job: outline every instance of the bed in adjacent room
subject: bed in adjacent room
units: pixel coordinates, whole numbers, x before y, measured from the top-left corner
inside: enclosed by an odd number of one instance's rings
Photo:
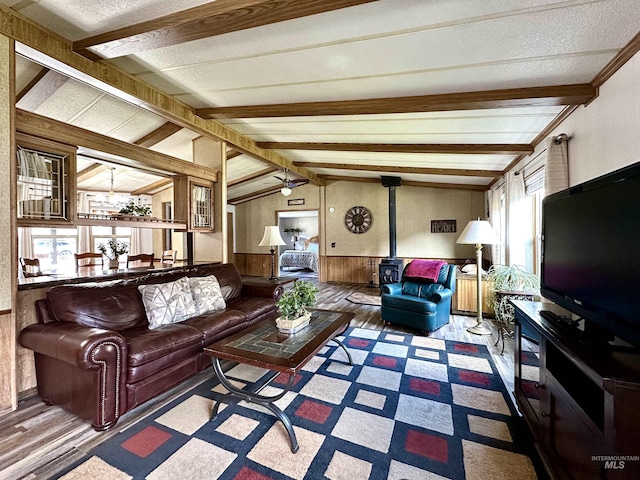
[[[281,269],[285,269],[289,268],[294,269],[309,269],[314,272],[318,272],[318,237],[311,237],[311,238],[305,242],[306,246],[305,250],[287,250],[280,255],[279,260]]]

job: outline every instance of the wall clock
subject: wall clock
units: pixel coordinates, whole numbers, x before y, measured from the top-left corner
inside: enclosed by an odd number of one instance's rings
[[[352,233],[359,234],[366,232],[370,227],[372,223],[372,214],[366,207],[358,206],[354,206],[348,210],[345,216],[345,225]]]

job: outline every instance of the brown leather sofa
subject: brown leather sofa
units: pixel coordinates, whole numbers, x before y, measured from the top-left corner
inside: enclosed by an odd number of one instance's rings
[[[203,353],[203,348],[222,338],[265,319],[275,319],[278,313],[275,303],[282,292],[282,287],[257,283],[243,283],[235,264],[182,267],[176,270],[152,272],[139,277],[109,282],[54,286],[47,293],[47,298],[36,303],[39,322],[23,329],[19,337],[20,344],[34,351],[38,393],[47,405],[57,405],[87,421],[97,430],[105,430],[115,425],[121,415],[200,372],[212,363]],[[183,322],[150,329],[138,285],[170,282],[185,276],[216,275],[227,309],[193,317]]]

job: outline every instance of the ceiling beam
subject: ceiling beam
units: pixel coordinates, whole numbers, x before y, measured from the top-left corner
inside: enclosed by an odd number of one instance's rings
[[[0,33],[16,41],[16,52],[33,61],[91,86],[162,117],[194,132],[207,137],[226,142],[236,150],[281,168],[288,168],[297,175],[310,180],[313,184],[321,185],[323,181],[313,172],[294,166],[291,160],[273,151],[258,148],[253,140],[216,121],[203,119],[195,114],[193,109],[184,103],[108,63],[102,62],[93,62],[73,52],[70,41],[44,28],[15,11],[0,4]]]
[[[166,122],[158,128],[137,140],[132,143],[143,147],[148,148],[157,144],[166,139],[175,133],[176,133],[183,128],[171,122]]]
[[[227,153],[226,158],[228,160],[230,160],[237,157],[242,155],[244,153],[235,150],[231,150]]]
[[[457,184],[453,183],[441,183],[429,182],[409,181],[402,179],[402,185],[407,186],[412,186],[436,188],[455,189],[478,191],[486,191],[490,187],[482,185]],[[338,176],[336,175],[320,175],[327,183],[335,181],[347,181],[380,184],[381,180],[379,178],[363,177]]]
[[[20,99],[16,101],[17,107],[28,110],[36,110],[70,79],[66,76],[54,71],[46,69],[44,74],[40,79],[37,75],[38,81],[27,91],[20,92]]]
[[[16,100],[15,98],[16,103],[20,101],[33,87],[37,85],[42,78],[50,71],[48,68],[43,67],[21,91],[16,94]]]
[[[227,186],[230,187],[250,181],[270,174],[280,170],[276,168],[270,167],[233,180],[227,182]]]
[[[438,175],[464,176],[479,177],[486,177],[491,178],[502,175],[502,170],[485,170],[434,168],[393,166],[385,165],[371,165],[355,164],[333,163],[307,162],[294,162],[310,168],[324,168],[344,170],[402,173],[409,174]]]
[[[274,187],[270,187],[254,192],[237,197],[228,199],[228,203],[233,204],[241,203],[247,201],[263,197],[275,193],[280,192],[282,186],[276,186]]]
[[[76,177],[76,181],[79,183],[91,178],[96,175],[109,169],[107,165],[99,163],[95,163],[77,173]]]
[[[135,196],[140,195],[144,195],[153,194],[165,189],[169,188],[173,186],[173,179],[169,178],[165,178],[156,181],[152,183],[139,188],[131,192],[131,195]]]
[[[222,34],[270,24],[367,3],[374,0],[216,0],[196,7],[130,26],[107,32],[77,41],[73,43],[73,50],[93,60],[104,58],[110,59],[143,51],[178,44]]]
[[[204,118],[247,118],[336,115],[350,115],[407,113],[521,107],[534,107],[583,104],[597,96],[597,89],[590,84],[567,85],[535,87],[469,92],[418,96],[363,99],[355,100],[256,105],[197,109],[196,114]]]
[[[21,110],[16,108],[16,131],[44,138],[51,138],[64,139],[65,143],[92,149],[122,158],[128,159],[127,166],[141,165],[166,172],[172,172],[178,174],[190,175],[207,180],[217,181],[217,170],[213,169],[154,151],[113,138],[45,117]]]
[[[477,154],[516,155],[533,153],[534,146],[526,144],[384,144],[362,143],[318,143],[296,142],[258,142],[258,147],[266,149],[297,150],[349,151],[368,152],[403,153],[457,154]]]

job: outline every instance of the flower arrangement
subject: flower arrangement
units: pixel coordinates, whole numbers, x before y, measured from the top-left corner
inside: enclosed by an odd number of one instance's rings
[[[128,253],[129,249],[129,245],[126,243],[121,241],[117,241],[114,239],[110,239],[107,244],[101,243],[97,246],[98,251],[111,260],[118,260],[119,256],[123,255]]]

